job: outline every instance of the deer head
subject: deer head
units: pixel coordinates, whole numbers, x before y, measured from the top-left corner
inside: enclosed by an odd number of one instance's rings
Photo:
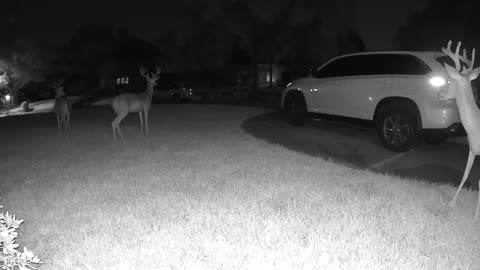
[[[64,83],[64,79],[60,79],[53,82],[48,85],[53,88],[55,91],[56,97],[60,97],[65,95],[64,90],[63,92],[64,88],[63,83]]]
[[[457,91],[468,91],[472,92],[471,85],[471,81],[476,79],[480,73],[480,67],[473,69],[474,62],[475,58],[475,49],[472,50],[472,54],[471,59],[468,59],[467,54],[465,49],[463,50],[463,54],[461,57],[459,53],[460,52],[461,42],[458,42],[455,53],[451,50],[452,41],[450,40],[447,45],[447,48],[442,47],[442,51],[454,61],[456,67],[453,67],[446,63],[444,64],[449,77],[454,80],[450,82],[448,87],[439,92],[439,96],[441,100],[455,99],[457,96]],[[462,62],[466,65],[464,67],[461,62]]]
[[[161,72],[161,68],[157,66],[156,67],[156,72],[154,73],[147,74],[147,70],[145,68],[141,67],[140,68],[140,74],[147,80],[148,88],[151,88],[153,91],[153,87],[157,85],[157,80],[159,79],[159,75]]]

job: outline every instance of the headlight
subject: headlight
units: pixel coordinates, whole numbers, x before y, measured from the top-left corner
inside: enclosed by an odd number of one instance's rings
[[[292,82],[290,82],[285,86],[288,87],[292,85]]]
[[[442,77],[435,76],[437,77],[432,77],[429,81],[431,85],[435,87],[439,87],[443,86],[447,83],[446,79],[445,79]]]
[[[11,97],[11,96],[7,94],[5,97],[6,101],[10,101]]]

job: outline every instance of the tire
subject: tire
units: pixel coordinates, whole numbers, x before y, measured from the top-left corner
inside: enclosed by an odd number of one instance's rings
[[[307,115],[307,109],[305,100],[302,94],[297,93],[293,93],[288,96],[286,107],[287,111],[287,116],[288,120],[292,125],[297,126],[302,126],[305,124]]]
[[[414,108],[408,106],[392,105],[391,107],[387,108],[380,113],[376,123],[377,133],[383,145],[388,149],[394,152],[405,152],[411,149],[415,145],[418,135],[418,118]]]

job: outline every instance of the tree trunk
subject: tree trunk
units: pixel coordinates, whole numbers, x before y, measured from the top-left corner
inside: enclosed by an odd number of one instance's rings
[[[258,71],[257,54],[256,49],[254,45],[250,46],[250,55],[251,59],[250,63],[250,67],[249,78],[250,76],[249,83],[250,81],[249,90],[249,98],[256,98],[258,93]]]
[[[273,86],[273,69],[274,65],[273,62],[273,58],[269,66],[270,67],[269,72],[270,73],[269,78],[269,85],[271,89]]]

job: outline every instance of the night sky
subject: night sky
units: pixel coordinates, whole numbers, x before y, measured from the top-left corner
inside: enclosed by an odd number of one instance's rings
[[[155,37],[155,29],[160,27],[161,21],[158,17],[162,15],[162,7],[157,3],[160,1],[148,0],[122,1],[108,0],[99,0],[95,1],[89,0],[77,1],[55,0],[47,0],[45,1],[21,1],[21,12],[16,19],[19,33],[34,39],[49,40],[55,43],[61,43],[67,41],[78,26],[88,23],[112,23],[120,26],[124,26],[134,34],[144,39],[151,40]],[[380,49],[391,49],[391,40],[396,29],[405,22],[408,16],[414,12],[421,10],[426,5],[426,0],[405,0],[401,1],[375,0],[356,0],[352,21],[362,36],[369,50]]]

